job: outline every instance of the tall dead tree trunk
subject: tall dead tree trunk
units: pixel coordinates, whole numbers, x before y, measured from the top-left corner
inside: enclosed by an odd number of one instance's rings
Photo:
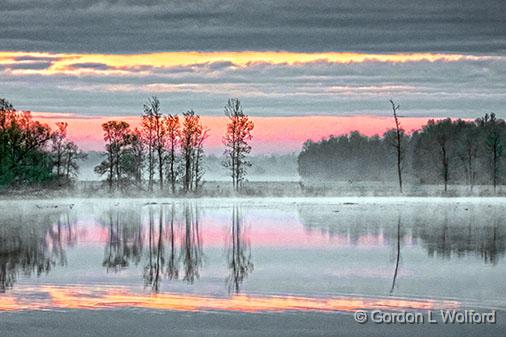
[[[401,136],[402,130],[400,126],[400,122],[397,113],[401,105],[395,104],[393,100],[390,100],[392,107],[395,125],[396,131],[396,141],[395,146],[396,150],[397,168],[400,193],[403,193],[402,172],[402,151]]]

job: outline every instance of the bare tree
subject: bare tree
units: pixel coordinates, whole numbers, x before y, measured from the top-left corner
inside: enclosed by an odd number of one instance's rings
[[[95,171],[100,174],[108,174],[107,180],[111,192],[115,181],[117,188],[121,187],[123,178],[123,168],[125,151],[128,147],[130,143],[130,133],[129,124],[124,121],[109,121],[102,124],[102,126],[104,133],[104,139],[106,143],[107,158],[102,163],[95,167]]]
[[[145,144],[141,141],[142,137],[141,131],[136,128],[129,134],[128,144],[129,142],[129,147],[126,152],[124,158],[125,158],[124,163],[125,168],[130,178],[132,178],[135,184],[138,188],[142,189],[144,165],[145,153]]]
[[[400,192],[403,193],[402,174],[402,152],[403,152],[401,140],[403,132],[400,126],[399,116],[398,116],[397,112],[401,106],[397,104],[392,100],[388,100],[391,104],[394,118],[396,134],[396,141],[394,145],[396,150],[397,167],[398,177]]]
[[[177,115],[169,115],[164,118],[164,122],[167,135],[166,143],[167,159],[168,160],[167,167],[167,174],[169,182],[171,186],[171,191],[173,195],[176,191],[177,171],[177,149],[180,144],[180,138],[181,134],[179,118]]]
[[[144,114],[143,118],[146,122],[144,123],[145,130],[144,134],[146,135],[148,148],[148,171],[149,177],[148,181],[151,191],[152,189],[155,163],[155,156],[157,161],[159,185],[160,190],[163,190],[163,175],[165,150],[166,132],[162,114],[160,110],[160,103],[157,97],[154,96],[148,100],[144,107],[145,114]]]
[[[191,190],[192,172],[191,165],[192,167],[192,160],[194,149],[194,136],[197,126],[195,113],[192,109],[184,113],[183,113],[183,122],[181,134],[181,148],[183,164],[183,188],[184,192],[188,192]]]
[[[150,104],[152,113],[155,119],[155,148],[157,155],[158,163],[159,187],[162,192],[164,188],[164,173],[163,175],[164,168],[165,146],[167,133],[165,128],[165,124],[163,121],[163,117],[160,111],[160,103],[157,97],[153,97],[150,100]]]
[[[469,186],[471,191],[473,190],[475,184],[477,173],[477,163],[479,148],[480,150],[481,136],[476,123],[462,123],[462,132],[461,132],[458,144],[459,147],[458,156],[463,165],[464,173],[466,182]]]
[[[67,131],[68,123],[62,122],[56,122],[57,129],[52,134],[51,141],[51,145],[53,157],[53,165],[56,169],[56,173],[57,179],[61,177],[63,173],[65,150],[66,146]]]
[[[201,179],[202,167],[201,163],[203,156],[203,144],[208,135],[208,129],[205,128],[200,119],[200,116],[196,114],[192,109],[187,112],[183,113],[183,121],[180,140],[182,156],[183,174],[183,190],[187,192],[198,189]]]
[[[412,136],[415,142],[414,147],[415,150],[413,156],[414,160],[413,165],[416,174],[423,179],[433,179],[437,176],[434,173],[434,169],[439,172],[439,176],[443,179],[444,191],[447,192],[450,178],[455,181],[458,177],[457,172],[458,167],[455,159],[457,159],[457,144],[459,137],[459,131],[461,121],[454,122],[449,118],[436,121],[432,119],[427,122],[423,127],[421,131]]]
[[[225,108],[225,114],[229,119],[225,136],[223,137],[222,141],[226,148],[224,153],[225,157],[224,166],[230,169],[233,183],[233,187],[235,191],[238,191],[244,181],[246,173],[246,168],[251,165],[246,157],[251,151],[251,147],[248,142],[253,138],[251,132],[254,128],[254,123],[244,113],[239,99],[233,98],[235,99],[229,99]]]
[[[153,185],[155,170],[155,153],[154,155],[156,137],[155,134],[155,118],[153,115],[152,108],[149,100],[148,103],[144,105],[144,113],[142,116],[142,140],[145,145],[147,152],[147,160],[148,182],[148,190],[153,192]]]
[[[52,132],[51,141],[51,152],[53,164],[53,169],[56,170],[56,178],[60,183],[70,183],[73,177],[77,176],[79,167],[77,162],[86,158],[86,154],[79,150],[78,146],[67,138],[67,133],[68,123],[64,122],[56,122],[57,129]]]
[[[208,131],[210,130],[201,127],[196,135],[195,144],[195,149],[193,163],[194,161],[194,191],[198,191],[201,186],[204,173],[203,159],[204,157],[204,149],[203,145],[205,141],[209,136]]]
[[[72,178],[77,176],[79,172],[79,167],[78,162],[86,159],[88,155],[85,152],[81,151],[75,143],[71,141],[68,141],[65,146],[64,158],[63,162],[64,166],[64,174],[67,181],[70,181]]]
[[[439,147],[440,153],[440,158],[442,166],[442,173],[444,185],[444,191],[447,192],[448,190],[448,184],[450,177],[449,165],[450,163],[450,157],[451,155],[450,150],[452,134],[452,123],[450,119],[448,119],[443,121],[438,124],[440,127],[436,129],[436,141]]]
[[[504,121],[498,121],[494,113],[491,113],[489,116],[487,113],[483,119],[483,123],[487,131],[485,143],[487,151],[489,152],[491,161],[490,165],[491,169],[491,177],[493,185],[494,191],[495,193],[498,179],[499,171],[499,165],[503,150],[501,134],[499,130],[499,126],[501,123],[504,124]]]

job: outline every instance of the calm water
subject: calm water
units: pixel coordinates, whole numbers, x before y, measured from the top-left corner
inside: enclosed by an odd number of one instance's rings
[[[419,308],[466,306],[506,309],[506,265],[504,256],[506,248],[506,201],[498,199],[383,199],[263,199],[245,200],[215,199],[188,201],[118,200],[0,201],[0,310],[66,308],[134,307],[179,310],[351,310],[362,307]]]

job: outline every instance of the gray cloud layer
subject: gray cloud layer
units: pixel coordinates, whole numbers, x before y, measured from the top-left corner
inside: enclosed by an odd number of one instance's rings
[[[401,102],[403,114],[408,116],[477,117],[487,112],[495,112],[501,117],[505,117],[506,95],[506,57],[490,58],[452,62],[441,61],[433,62],[426,61],[401,63],[373,62],[338,64],[323,61],[291,65],[258,63],[239,68],[228,62],[208,63],[165,68],[128,69],[119,74],[102,75],[100,71],[109,69],[105,64],[85,63],[76,63],[71,67],[94,71],[85,75],[39,75],[35,74],[19,75],[16,69],[31,66],[27,64],[4,65],[5,69],[0,71],[0,92],[12,101],[20,109],[60,112],[75,112],[90,115],[106,115],[139,114],[147,97],[154,94],[159,96],[166,112],[181,112],[191,108],[203,114],[223,115],[223,104],[229,96],[241,98],[249,114],[257,115],[366,114],[387,115],[391,113],[387,100],[393,98]],[[34,60],[36,65],[43,64]]]
[[[173,1],[133,0],[0,0],[0,9],[2,20],[0,27],[0,50],[9,50],[73,52],[137,52],[179,50],[261,50],[390,52],[411,51],[466,52],[475,53],[503,53],[506,49],[506,0],[423,0],[413,1],[393,0],[377,1],[351,0],[339,1],[331,0],[297,1],[279,0],[239,1],[223,0],[189,0]]]

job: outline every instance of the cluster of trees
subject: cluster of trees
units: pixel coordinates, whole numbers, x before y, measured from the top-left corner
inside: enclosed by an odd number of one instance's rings
[[[413,184],[443,184],[445,192],[450,184],[468,184],[471,189],[476,185],[493,185],[495,191],[496,185],[504,183],[505,164],[503,160],[503,144],[506,139],[506,122],[493,114],[487,114],[473,121],[458,119],[429,120],[421,129],[409,135],[403,131],[396,115],[398,105],[393,104],[395,120],[395,128],[387,131],[382,137],[378,136],[366,137],[356,131],[346,135],[334,136],[315,142],[308,140],[298,158],[299,173],[304,180],[312,179],[361,181],[398,181],[402,192],[402,177],[406,177]]]
[[[7,100],[0,98],[0,187],[18,186],[55,183],[59,185],[69,185],[78,174],[78,161],[85,158],[85,154],[79,150],[76,144],[67,138],[67,123],[58,122],[56,130],[52,130],[49,126],[33,119],[31,113],[25,111],[21,112],[16,110]]]
[[[201,122],[201,117],[192,110],[187,111],[181,116],[161,113],[159,100],[154,96],[145,104],[139,127],[133,128],[125,121],[112,120],[102,124],[106,151],[104,160],[93,169],[99,174],[108,176],[106,180],[109,190],[120,190],[133,185],[151,192],[156,188],[160,191],[170,190],[173,194],[179,192],[197,192],[202,187],[204,171],[204,143],[209,135],[209,129]],[[55,130],[33,118],[30,112],[19,112],[6,100],[0,98],[0,187],[11,186],[17,187],[36,184],[43,185],[54,184],[58,186],[67,186],[74,181],[78,174],[80,160],[86,159],[86,155],[67,136],[68,123],[57,122]],[[249,142],[252,138],[253,122],[244,113],[239,99],[229,99],[225,108],[225,114],[228,118],[227,130],[222,140],[225,147],[223,165],[229,170],[235,190],[239,190],[246,177],[247,168],[251,165],[246,156],[252,151]]]
[[[495,190],[497,185],[504,183],[503,143],[506,138],[506,124],[504,120],[497,119],[494,112],[472,122],[460,120],[452,121],[448,119],[437,121],[430,120],[419,133],[415,133],[412,137],[416,142],[413,151],[413,169],[422,183],[435,181],[428,171],[435,168],[437,171],[446,191],[448,183],[465,183],[472,187],[477,184],[492,184]]]
[[[148,191],[154,191],[155,181],[159,186],[159,190],[163,191],[166,179],[172,192],[176,193],[176,182],[181,181],[184,192],[198,190],[201,185],[203,170],[202,162],[204,141],[208,136],[208,131],[200,120],[200,116],[191,111],[183,113],[182,120],[176,115],[163,115],[160,111],[160,103],[155,96],[145,105],[140,128],[131,129],[129,124],[124,121],[108,121],[102,125],[106,147],[106,159],[95,168],[96,172],[102,175],[107,174],[107,183],[110,190],[123,188],[131,184],[141,188],[146,180]]]
[[[204,170],[204,143],[209,135],[209,129],[201,122],[201,117],[192,110],[183,113],[181,117],[176,114],[162,114],[160,106],[160,102],[156,97],[152,97],[145,105],[140,127],[132,129],[126,121],[108,121],[102,125],[106,147],[106,159],[95,168],[96,172],[102,175],[107,175],[107,183],[110,190],[119,189],[132,185],[152,191],[157,187],[158,191],[166,191],[168,186],[172,194],[179,192],[198,192],[202,186]],[[245,178],[247,168],[250,164],[246,156],[252,151],[248,141],[252,139],[253,122],[244,114],[240,101],[236,99],[229,99],[225,108],[225,113],[228,118],[227,129],[222,141],[225,146],[225,159],[222,164],[230,170],[234,187],[238,191]]]

